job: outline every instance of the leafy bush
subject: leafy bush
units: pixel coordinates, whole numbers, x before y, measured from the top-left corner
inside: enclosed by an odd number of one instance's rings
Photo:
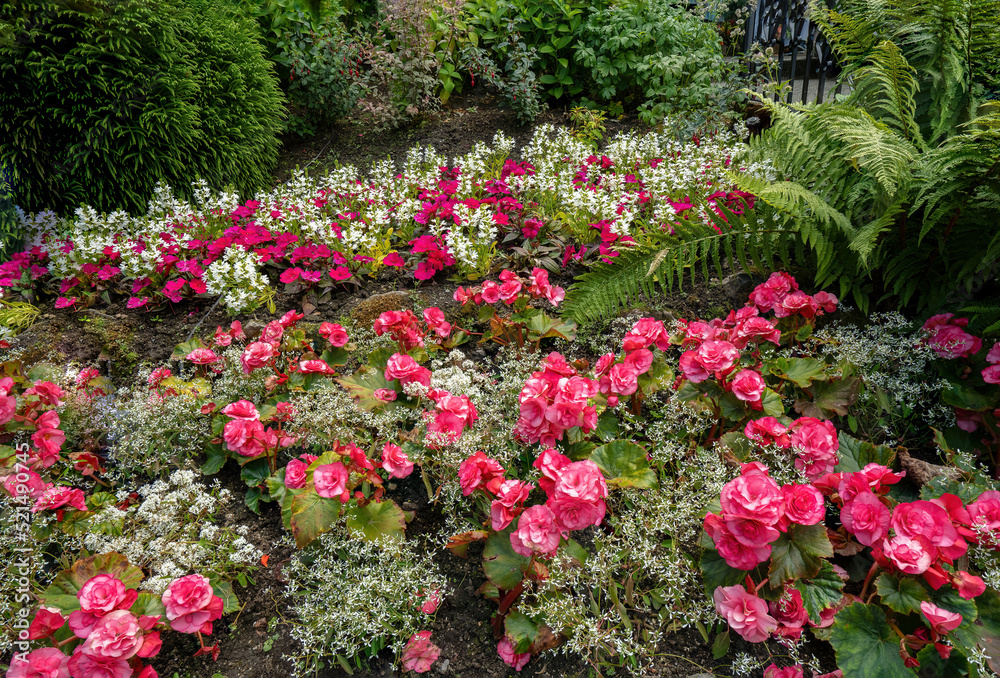
[[[988,275],[1000,255],[1000,239],[994,225],[1000,198],[1000,110],[981,105],[972,88],[976,55],[984,49],[977,36],[990,14],[974,11],[991,3],[979,1],[965,6],[941,5],[920,0],[889,2],[883,10],[854,15],[822,10],[814,13],[845,67],[843,77],[850,77],[853,89],[845,100],[793,108],[767,102],[774,125],[753,143],[758,157],[772,159],[779,182],[739,177],[740,187],[774,206],[816,254],[816,285],[827,286],[839,282],[841,295],[849,292],[863,310],[879,299],[893,298],[922,307],[935,307],[960,286],[970,290],[981,276]]]
[[[229,185],[246,194],[266,185],[276,160],[282,98],[270,66],[262,55],[256,27],[219,0],[170,0],[166,2],[98,0],[92,3],[42,1],[6,4],[0,12],[0,78],[6,85],[0,97],[0,162],[12,167],[15,201],[26,209],[65,208],[87,202],[103,210],[122,208],[135,212],[143,210],[158,180],[185,187],[199,176],[218,188]]]
[[[575,45],[575,60],[590,70],[591,92],[602,101],[620,100],[627,105],[639,106],[641,115],[646,119],[655,120],[672,111],[703,106],[722,92],[714,83],[721,78],[726,66],[715,28],[692,13],[666,0],[642,0],[638,2],[621,2],[592,14],[581,27],[579,40]]]

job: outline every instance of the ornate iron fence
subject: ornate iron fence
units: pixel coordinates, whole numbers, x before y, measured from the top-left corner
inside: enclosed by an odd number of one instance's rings
[[[802,102],[821,102],[835,93],[843,91],[843,85],[836,81],[840,71],[829,43],[821,33],[818,26],[808,18],[808,0],[759,0],[756,7],[747,20],[744,47],[745,52],[749,53],[758,45],[763,49],[771,47],[777,60],[776,81],[789,81],[792,87],[785,98],[787,103]],[[827,6],[834,7],[837,0],[827,0]]]

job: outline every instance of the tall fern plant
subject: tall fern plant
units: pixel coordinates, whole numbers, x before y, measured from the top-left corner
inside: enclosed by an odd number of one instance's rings
[[[973,85],[980,67],[1000,41],[1000,1],[855,0],[833,11],[814,4],[813,16],[829,38],[844,67],[843,75],[853,91],[836,101],[797,107],[763,101],[771,110],[773,126],[752,143],[755,154],[772,160],[780,181],[768,182],[752,176],[732,175],[737,184],[773,207],[814,253],[817,286],[839,285],[841,296],[850,296],[865,311],[875,302],[888,300],[921,308],[939,305],[948,293],[992,272],[1000,251],[1000,105],[978,101]]]

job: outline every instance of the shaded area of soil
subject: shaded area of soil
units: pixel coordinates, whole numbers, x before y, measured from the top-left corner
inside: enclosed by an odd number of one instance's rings
[[[338,165],[353,165],[363,172],[367,172],[373,162],[391,158],[399,165],[404,161],[408,150],[418,144],[425,147],[431,145],[440,154],[451,160],[467,153],[480,141],[490,143],[497,131],[514,140],[518,149],[530,141],[536,126],[541,124],[570,125],[566,109],[555,108],[544,111],[532,125],[521,125],[512,109],[498,106],[497,96],[480,86],[467,94],[453,96],[447,105],[414,121],[412,125],[394,130],[377,131],[361,126],[346,124],[312,138],[303,139],[291,136],[285,137],[275,174],[275,183],[287,181],[296,167],[305,168],[314,177]],[[611,139],[620,131],[633,130],[644,132],[650,129],[634,115],[606,121],[605,141]]]

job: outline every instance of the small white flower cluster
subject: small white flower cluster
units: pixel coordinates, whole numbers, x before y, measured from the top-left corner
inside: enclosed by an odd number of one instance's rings
[[[323,658],[338,655],[351,657],[377,643],[390,648],[399,656],[411,635],[430,627],[430,617],[421,611],[421,606],[435,591],[442,602],[450,591],[449,583],[429,557],[418,553],[408,541],[390,539],[368,542],[352,535],[341,525],[321,536],[303,552],[294,557],[284,573],[288,578],[287,592],[297,619],[292,624],[291,635],[303,646],[300,653],[287,657],[295,667],[294,676],[309,675]]]
[[[117,552],[127,556],[131,563],[148,570],[150,575],[143,582],[140,588],[160,594],[173,579],[195,572],[208,575],[213,573],[231,579],[255,569],[262,555],[261,551],[247,539],[249,527],[229,528],[213,524],[222,508],[234,499],[228,490],[220,489],[218,481],[209,486],[198,481],[196,472],[178,469],[166,480],[158,480],[137,490],[143,501],[124,510],[113,507],[103,509],[94,519],[94,529],[83,537],[83,545],[93,553]]]
[[[270,283],[260,270],[259,258],[256,254],[238,247],[228,247],[222,257],[209,265],[205,271],[203,280],[209,293],[221,296],[222,302],[231,314],[252,310],[261,304],[270,290]]]

